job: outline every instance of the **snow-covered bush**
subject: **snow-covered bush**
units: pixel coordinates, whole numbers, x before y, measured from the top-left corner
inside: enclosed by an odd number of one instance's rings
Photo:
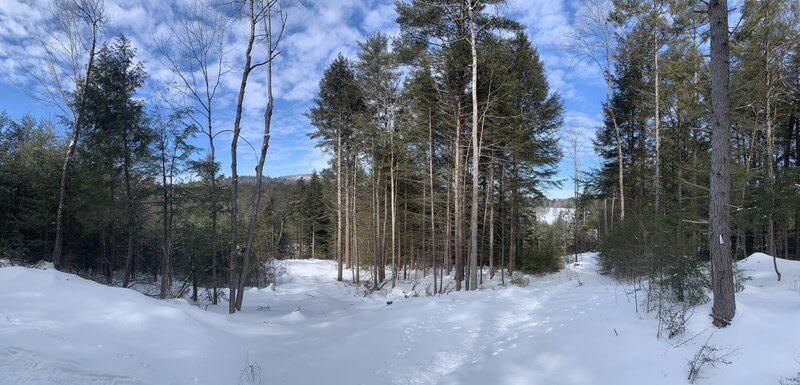
[[[515,285],[520,287],[524,287],[528,286],[530,282],[529,278],[525,275],[521,273],[517,272],[516,271],[508,281]]]

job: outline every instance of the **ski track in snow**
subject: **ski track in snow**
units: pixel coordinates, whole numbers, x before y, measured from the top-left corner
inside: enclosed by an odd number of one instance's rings
[[[131,377],[111,375],[85,369],[77,363],[55,359],[36,352],[16,347],[0,347],[0,384],[15,384],[19,385],[32,384],[85,385],[144,385]]]
[[[575,285],[565,281],[538,291],[535,298],[503,291],[496,291],[481,301],[503,301],[507,310],[488,320],[488,327],[464,330],[466,334],[460,343],[451,345],[450,349],[437,351],[430,361],[403,374],[392,382],[393,385],[431,385],[440,383],[441,379],[466,365],[478,363],[485,355],[498,356],[508,349],[516,349],[520,336],[519,329],[524,326],[537,327],[547,327],[550,321],[549,317],[542,318],[536,315],[536,310],[544,304]],[[412,329],[431,331],[429,325],[442,325],[441,317],[454,311],[456,305],[451,305],[437,313],[437,317],[415,325],[416,328],[406,329],[407,335]],[[454,303],[464,304],[464,301],[454,300]],[[413,344],[414,338],[407,338]],[[421,338],[420,333],[412,334]],[[550,332],[553,328],[548,328],[546,332]],[[508,289],[513,292],[516,288]]]

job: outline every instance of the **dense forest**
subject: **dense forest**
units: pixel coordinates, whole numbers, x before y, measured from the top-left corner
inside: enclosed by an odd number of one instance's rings
[[[230,297],[230,313],[240,309],[244,286],[260,284],[270,259],[320,258],[338,261],[338,278],[376,288],[418,272],[433,275],[433,294],[445,292],[443,277],[453,273],[456,290],[474,290],[498,273],[503,280],[520,270],[534,274],[559,270],[566,255],[599,248],[604,269],[621,279],[649,284],[681,301],[705,302],[704,289],[726,274],[714,254],[728,252],[728,262],[761,251],[775,257],[800,260],[800,6],[794,0],[746,0],[731,12],[737,23],[728,26],[728,7],[692,0],[584,1],[574,15],[576,28],[564,50],[595,66],[608,90],[602,103],[602,122],[592,143],[601,163],[597,169],[578,169],[577,148],[562,138],[564,101],[549,85],[542,59],[521,23],[502,14],[502,0],[397,1],[397,35],[376,33],[359,42],[355,56],[340,55],[324,69],[315,99],[306,114],[312,136],[331,157],[328,168],[294,178],[265,178],[272,112],[272,62],[278,55],[291,7],[274,0],[236,2],[227,9],[200,3],[186,9],[171,35],[156,42],[172,80],[161,85],[160,98],[143,99],[136,93],[149,77],[128,37],[103,35],[108,18],[101,0],[53,1],[58,32],[72,43],[46,47],[50,61],[39,76],[38,98],[61,108],[59,121],[0,115],[0,256],[20,264],[51,260],[58,269],[77,272],[109,284],[128,286],[132,280],[160,280],[161,298],[174,295],[173,283],[193,286],[193,301],[204,291],[215,305],[222,294]],[[267,92],[261,143],[240,142],[243,99],[248,92]],[[233,123],[217,128],[217,88],[225,75],[241,80]],[[563,184],[575,187],[566,212],[554,222],[542,219],[547,190]],[[255,175],[238,175],[237,155],[247,145],[258,155]],[[574,158],[574,177],[558,178],[558,164],[564,156]],[[235,51],[225,37],[233,26],[246,32]],[[221,64],[236,54],[243,67],[226,70]],[[252,90],[263,83],[247,83],[254,75],[266,80],[266,90]],[[231,164],[219,162],[219,152],[230,150]],[[233,134],[231,142],[216,137],[225,130]],[[723,324],[731,319],[730,313],[715,320]]]

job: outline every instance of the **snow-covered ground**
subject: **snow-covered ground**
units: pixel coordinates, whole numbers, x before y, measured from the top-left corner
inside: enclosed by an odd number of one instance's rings
[[[795,376],[800,369],[800,335],[796,331],[800,306],[800,262],[779,261],[785,279],[775,283],[771,258],[757,253],[741,264],[753,278],[737,299],[738,311],[732,327],[717,331],[709,326],[708,305],[697,308],[685,334],[670,341],[658,340],[655,315],[635,313],[633,290],[597,273],[596,254],[585,254],[560,273],[530,279],[528,287],[499,287],[488,281],[486,290],[435,297],[405,297],[414,283],[405,282],[393,291],[377,292],[365,297],[363,288],[335,281],[335,264],[326,260],[283,261],[286,272],[276,289],[248,289],[243,311],[232,316],[226,314],[227,303],[204,310],[180,300],[158,301],[128,289],[112,288],[56,271],[13,267],[0,268],[0,385],[143,384],[441,384],[687,384],[687,362],[707,340],[726,355],[731,364],[703,369],[698,384],[778,384],[781,378]]]
[[[535,210],[537,219],[545,223],[553,225],[559,218],[561,218],[566,221],[571,221],[574,213],[574,208],[567,208],[547,207],[542,208],[538,208]]]

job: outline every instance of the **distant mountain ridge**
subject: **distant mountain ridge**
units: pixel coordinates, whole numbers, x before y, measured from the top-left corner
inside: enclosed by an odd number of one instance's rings
[[[309,180],[313,174],[297,174],[295,175],[290,175],[274,177],[264,176],[264,183],[276,182],[285,183],[294,183],[300,180]],[[256,176],[252,175],[239,175],[238,178],[240,184],[255,184],[256,180]],[[225,183],[230,183],[230,176],[223,179]]]

